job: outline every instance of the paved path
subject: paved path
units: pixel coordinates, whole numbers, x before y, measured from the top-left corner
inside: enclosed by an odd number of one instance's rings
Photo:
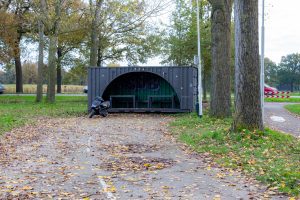
[[[297,117],[297,116],[290,113],[284,108],[284,106],[290,104],[288,103],[265,103],[265,122],[267,126],[273,129],[281,131],[287,133],[291,134],[297,137],[300,137],[300,117]]]
[[[26,126],[6,134],[0,141],[0,199],[95,199],[99,200],[104,199],[180,199],[184,200],[193,199],[197,200],[206,199],[262,199],[266,196],[266,187],[259,184],[254,180],[245,177],[239,173],[218,168],[210,164],[211,160],[207,154],[196,155],[174,140],[168,133],[167,124],[173,118],[160,115],[139,115],[127,114],[125,115],[110,115],[106,118],[95,118],[91,119],[81,118],[46,120],[38,121],[36,126]],[[281,199],[273,196],[272,199]]]

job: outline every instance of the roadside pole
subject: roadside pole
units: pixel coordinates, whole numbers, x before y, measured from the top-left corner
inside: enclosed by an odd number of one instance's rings
[[[261,100],[262,116],[262,120],[264,123],[264,84],[265,80],[264,69],[264,59],[265,41],[265,35],[264,18],[265,8],[265,4],[264,0],[262,0],[262,18],[261,35],[261,79],[260,77],[261,83]]]
[[[197,1],[197,28],[198,46],[198,96],[199,112],[198,114],[200,118],[203,116],[203,112],[202,97],[202,76],[201,71],[202,73],[201,58],[201,43],[200,38],[201,40],[200,25],[200,20],[199,13],[200,15],[199,6],[199,0],[195,0]]]

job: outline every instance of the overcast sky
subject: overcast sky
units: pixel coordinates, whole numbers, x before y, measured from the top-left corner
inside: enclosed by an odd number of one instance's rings
[[[265,56],[278,63],[281,59],[281,57],[291,53],[300,53],[300,10],[299,12],[300,4],[300,0],[265,0],[265,6],[266,10],[265,19],[265,31],[266,29],[265,38]]]

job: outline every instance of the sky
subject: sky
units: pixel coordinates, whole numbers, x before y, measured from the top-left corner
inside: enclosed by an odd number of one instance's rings
[[[300,10],[299,12],[300,4],[300,0],[265,0],[265,56],[277,63],[279,63],[282,56],[293,53],[300,53]],[[261,12],[261,5],[260,7],[260,14]],[[262,1],[260,0],[260,6]],[[261,13],[260,16],[261,19]]]

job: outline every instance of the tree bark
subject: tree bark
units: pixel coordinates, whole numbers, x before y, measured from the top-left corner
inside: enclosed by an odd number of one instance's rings
[[[16,80],[16,93],[23,93],[23,82],[22,67],[20,55],[20,47],[21,35],[17,38],[16,43],[14,49],[14,60],[15,64]]]
[[[251,130],[258,129],[263,130],[262,112],[260,92],[260,75],[259,52],[259,44],[258,21],[258,0],[235,0],[235,72],[235,112],[233,125],[233,129],[236,131],[243,128]]]
[[[41,20],[40,19],[38,24],[39,26],[39,48],[38,65],[38,70],[37,85],[36,102],[41,102],[43,98],[43,74],[44,62],[43,58],[44,54],[43,55],[44,45],[44,26]]]
[[[56,57],[57,47],[57,37],[54,33],[54,35],[49,35],[49,47],[48,66],[48,75],[47,94],[47,102],[52,103],[56,102],[55,101],[55,94],[56,76],[56,71],[57,61]]]
[[[202,81],[203,91],[203,101],[207,101],[207,93],[206,80],[207,78],[205,74],[204,73]]]
[[[97,59],[97,66],[101,67],[102,63],[102,56],[100,47],[98,45]]]
[[[56,79],[57,59],[56,54],[57,54],[58,34],[59,27],[60,23],[61,11],[62,0],[56,0],[55,7],[55,11],[56,19],[53,23],[52,30],[50,34],[49,35],[49,47],[48,66],[48,78],[47,97],[47,102],[52,103],[56,102],[55,101],[55,91]]]
[[[62,48],[59,46],[57,49],[57,93],[62,93],[62,70],[61,63],[63,54],[62,53]]]
[[[104,0],[97,0],[96,6],[95,13],[94,17],[92,21],[91,34],[91,41],[90,58],[90,66],[92,67],[96,67],[97,65],[98,52],[99,40],[99,36],[98,32],[99,28],[100,14],[102,2]]]
[[[212,73],[211,82],[212,80],[211,89],[210,114],[215,117],[223,118],[231,116],[231,99],[230,84],[230,80],[231,50],[231,24],[232,0],[210,0],[212,7],[211,26],[212,42]]]

